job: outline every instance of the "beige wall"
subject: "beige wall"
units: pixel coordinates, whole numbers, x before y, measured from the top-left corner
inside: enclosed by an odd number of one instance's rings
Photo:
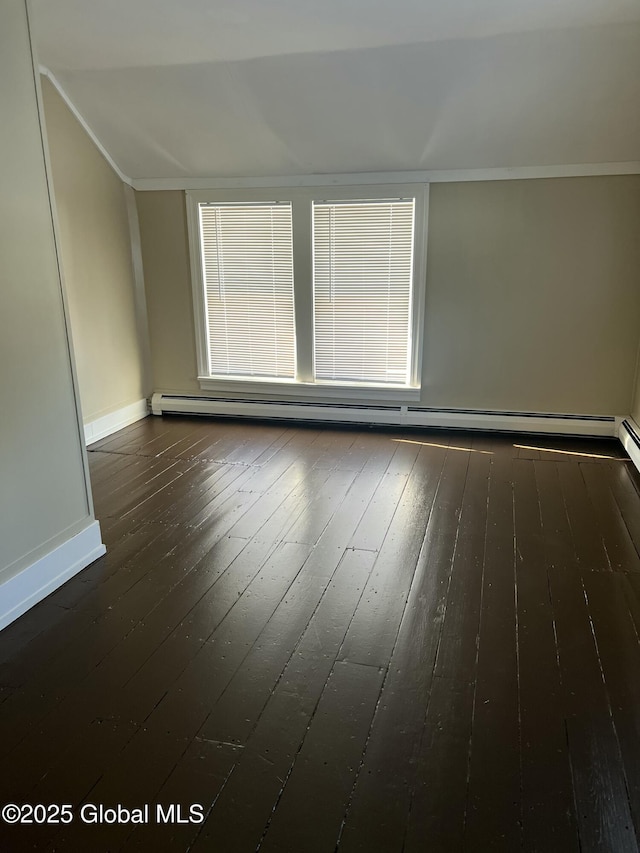
[[[136,285],[132,263],[131,244],[124,184],[97,149],[50,82],[43,78],[42,83],[47,131],[61,246],[63,272],[67,292],[83,414],[85,423],[147,396],[150,392],[150,380],[145,376],[144,349],[146,331],[136,309]]]
[[[630,411],[639,335],[640,293],[637,274],[640,267],[640,176],[433,184],[430,193],[427,285],[422,404],[426,406],[587,414],[626,414]],[[150,323],[155,389],[176,392],[201,392],[198,388],[184,198],[181,192],[137,192]]]
[[[0,79],[8,83],[2,87],[0,134],[0,314],[0,584],[88,526],[92,519],[90,494],[85,475],[85,467],[54,237],[25,5],[24,0],[4,0],[0,5]]]
[[[640,176],[432,185],[427,288],[427,315],[424,367],[425,401],[441,406],[596,414],[628,414],[630,407],[639,331],[640,297],[637,274],[640,269]]]
[[[185,198],[183,192],[137,192],[136,196],[139,218],[145,280],[154,389],[188,392],[198,391],[196,351],[186,216]]]

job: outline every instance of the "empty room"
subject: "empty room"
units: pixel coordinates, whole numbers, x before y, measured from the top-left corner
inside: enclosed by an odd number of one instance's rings
[[[221,853],[440,853],[508,851],[628,853],[640,849],[640,11],[637,0],[339,0],[101,0],[4,0],[0,5],[0,213],[0,750],[0,849],[4,851],[215,851]]]

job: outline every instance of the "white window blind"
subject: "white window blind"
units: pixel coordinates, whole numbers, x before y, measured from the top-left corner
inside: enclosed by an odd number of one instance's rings
[[[314,372],[317,379],[406,385],[409,379],[411,347],[411,311],[414,231],[414,199],[313,202],[314,350]]]
[[[199,204],[202,263],[205,294],[206,325],[210,374],[223,375],[295,378],[295,355],[292,226],[291,203],[279,203],[215,204]]]

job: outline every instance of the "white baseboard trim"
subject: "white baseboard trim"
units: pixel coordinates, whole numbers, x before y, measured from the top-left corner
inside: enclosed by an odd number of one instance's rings
[[[640,427],[633,418],[627,417],[620,424],[618,435],[621,442],[637,470],[640,471]]]
[[[548,413],[457,411],[424,410],[417,412],[410,407],[407,425],[453,429],[482,430],[505,432],[545,434],[568,436],[601,437],[617,437],[619,419],[614,416],[565,415]]]
[[[84,425],[85,443],[88,445],[108,436],[148,415],[148,408],[146,399],[141,399]]]
[[[0,585],[0,631],[84,568],[106,552],[101,536],[99,522],[94,520],[83,530],[52,550],[47,554]]]
[[[412,427],[487,430],[579,436],[617,437],[621,418],[607,416],[443,409],[404,405],[331,404],[298,402],[254,400],[243,401],[208,397],[172,395],[158,392],[152,396],[152,413],[160,416],[163,412],[188,414],[362,424],[381,424]]]

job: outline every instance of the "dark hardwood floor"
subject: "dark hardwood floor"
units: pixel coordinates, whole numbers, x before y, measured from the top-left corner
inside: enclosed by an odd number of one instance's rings
[[[636,851],[640,818],[640,500],[629,461],[617,442],[431,431],[391,432],[166,417],[146,419],[98,443],[89,452],[96,511],[109,552],[0,634],[1,803],[72,804],[73,823],[0,828],[0,850],[117,851],[247,851],[422,853],[426,851]],[[138,808],[151,803],[149,824],[84,824],[79,817],[83,803]],[[203,823],[156,823],[157,804],[203,807]]]

